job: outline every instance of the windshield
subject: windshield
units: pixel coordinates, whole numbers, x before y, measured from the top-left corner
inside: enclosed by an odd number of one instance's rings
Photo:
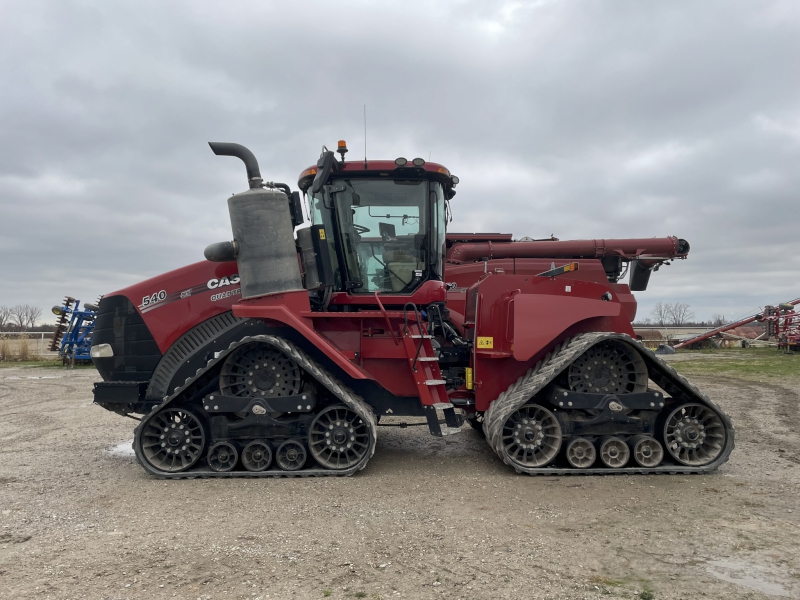
[[[411,292],[423,279],[427,270],[428,240],[426,235],[428,218],[428,186],[426,181],[337,180],[333,182],[333,189],[344,189],[336,194],[336,212],[352,292]]]
[[[335,231],[339,240],[341,265],[335,264],[337,287],[354,293],[373,293],[377,291],[395,293],[409,293],[426,279],[441,279],[442,260],[444,249],[444,200],[442,186],[438,183],[423,180],[409,181],[358,179],[347,180],[335,179],[329,185],[335,204],[334,210],[316,194],[311,198],[313,224],[323,224],[328,232]],[[332,256],[338,254],[334,249],[334,235],[328,237]]]

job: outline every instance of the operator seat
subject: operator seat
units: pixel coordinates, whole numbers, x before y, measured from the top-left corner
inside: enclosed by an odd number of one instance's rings
[[[414,280],[414,271],[424,269],[425,244],[426,234],[418,234],[413,236],[401,237],[397,241],[387,242],[383,255],[383,261],[386,265],[391,285],[391,290],[397,292],[402,291]]]

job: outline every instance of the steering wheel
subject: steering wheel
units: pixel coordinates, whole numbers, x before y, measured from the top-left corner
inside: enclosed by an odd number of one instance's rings
[[[370,232],[370,229],[362,225],[357,224],[353,224],[353,229],[360,235],[367,232]]]

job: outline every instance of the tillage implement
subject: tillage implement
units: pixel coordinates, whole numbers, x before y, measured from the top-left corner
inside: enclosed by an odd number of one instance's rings
[[[90,353],[103,379],[94,386],[95,404],[139,420],[133,443],[138,462],[156,477],[293,476],[349,475],[363,469],[375,451],[381,417],[423,417],[433,436],[456,435],[466,423],[480,431],[500,458],[518,472],[530,474],[687,473],[711,471],[727,460],[734,444],[734,427],[720,407],[636,340],[631,325],[637,309],[632,291],[646,290],[651,273],[670,260],[687,258],[690,244],[678,238],[513,241],[511,235],[447,233],[446,226],[458,179],[443,166],[419,159],[345,161],[346,144],[339,141],[338,156],[324,147],[317,164],[301,172],[296,192],[286,184],[263,181],[255,155],[239,144],[210,143],[214,154],[241,158],[246,168],[249,189],[228,199],[233,239],[208,246],[203,260],[101,298]]]

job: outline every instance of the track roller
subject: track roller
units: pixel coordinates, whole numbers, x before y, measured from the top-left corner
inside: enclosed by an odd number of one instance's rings
[[[300,469],[305,465],[307,458],[307,454],[305,446],[299,440],[287,440],[279,446],[275,454],[276,462],[281,469],[287,471],[295,471]]]
[[[242,451],[242,465],[249,471],[254,472],[258,472],[266,470],[272,462],[272,452],[268,444],[264,441],[256,440],[248,444]]]
[[[218,442],[209,449],[207,460],[209,467],[216,472],[224,472],[231,471],[235,466],[238,460],[238,453],[236,449],[231,443],[225,442]]]
[[[650,468],[658,466],[663,459],[664,453],[662,445],[654,438],[647,436],[635,436],[630,440],[629,444],[634,461],[641,467]]]
[[[597,454],[594,444],[586,438],[575,438],[566,446],[566,457],[569,464],[574,468],[581,469],[591,467],[595,462]]]
[[[601,440],[599,451],[601,460],[608,468],[620,468],[626,465],[630,457],[630,451],[627,444],[621,439],[616,437],[606,437]]]

